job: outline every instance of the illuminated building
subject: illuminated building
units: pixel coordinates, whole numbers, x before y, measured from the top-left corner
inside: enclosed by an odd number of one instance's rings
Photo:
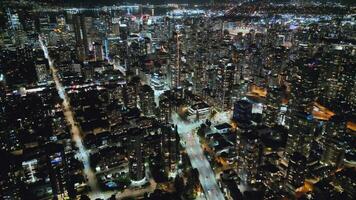
[[[94,70],[94,66],[87,62],[84,62],[83,67],[82,69],[84,78],[86,81],[93,80],[94,74],[95,74]]]
[[[137,180],[135,181],[142,180],[145,176],[145,165],[144,160],[145,162],[144,151],[143,130],[138,128],[133,129],[129,130],[130,139],[129,140],[129,149],[130,147],[129,156],[129,170],[130,178],[133,180]]]
[[[125,93],[125,106],[128,108],[133,108],[137,107],[138,99],[138,92],[140,83],[138,82],[140,81],[138,77],[135,77],[127,83]]]
[[[149,116],[154,115],[155,109],[154,95],[154,91],[152,89],[149,85],[142,85],[140,89],[139,96],[140,108],[145,116]]]
[[[166,164],[166,165],[170,171],[175,171],[177,168],[177,164],[179,160],[179,138],[176,125],[175,127],[171,125],[167,125],[162,127],[163,138],[164,156]]]
[[[15,156],[7,152],[0,150],[0,154],[2,161],[0,164],[0,198],[4,200],[18,200],[22,199],[20,188],[17,186],[20,185],[19,179],[16,175],[18,169],[16,169],[16,165],[17,165]]]
[[[261,2],[221,3],[203,4],[121,5],[104,6],[98,1],[86,6],[86,1],[77,7],[65,0],[3,0],[1,5],[4,12],[0,12],[0,122],[0,149],[18,157],[18,162],[14,162],[1,152],[0,199],[79,199],[73,188],[78,190],[79,195],[98,196],[124,189],[130,196],[134,193],[147,200],[163,195],[167,200],[182,197],[188,199],[193,195],[205,195],[207,199],[220,200],[221,191],[227,199],[287,199],[355,200],[353,171],[347,169],[356,165],[354,147],[355,125],[354,114],[356,102],[354,21],[353,7],[334,3],[305,5],[300,2],[281,4]],[[159,183],[157,189],[151,195],[149,182]],[[147,16],[153,8],[158,16]],[[220,174],[220,180],[212,180]]]
[[[293,112],[293,114],[292,118],[290,122],[288,134],[287,138],[287,142],[285,152],[285,158],[289,159],[288,158],[289,156],[295,152],[299,152],[307,158],[309,157],[310,150],[311,148],[311,144],[314,138],[315,130],[315,125],[312,120],[311,116],[304,113],[297,112]]]
[[[68,63],[72,61],[72,51],[74,51],[70,48],[72,47],[67,46],[64,44],[58,47],[58,55],[61,55],[58,58],[58,62],[61,63]]]
[[[69,177],[67,160],[65,156],[64,151],[63,145],[55,144],[48,144],[47,149],[46,147],[47,158],[47,162],[49,169],[49,176],[53,192],[55,199],[57,195],[62,196],[68,196],[73,197],[74,194],[75,196],[74,185]]]
[[[208,116],[208,115],[210,112],[210,106],[207,104],[203,102],[199,103],[193,105],[188,108],[188,112],[190,117],[195,118],[204,117]]]
[[[111,102],[115,102],[119,104],[120,105],[124,105],[125,86],[125,82],[123,81],[116,84],[108,85],[107,87],[110,92],[109,93],[109,101]]]
[[[245,181],[245,183],[250,184],[256,183],[257,179],[258,171],[258,167],[261,165],[263,156],[263,147],[261,142],[259,138],[258,138],[254,135],[248,135],[246,139],[242,139],[241,143],[239,144],[237,148],[238,148],[237,153],[238,151],[238,168],[241,179]]]
[[[280,90],[277,88],[270,88],[267,93],[266,102],[266,107],[263,112],[263,119],[265,124],[271,127],[272,127],[277,124],[278,118],[278,114],[280,110],[281,102],[281,90]]]
[[[134,120],[135,125],[139,128],[140,128],[143,135],[143,141],[142,139],[143,144],[144,154],[144,162],[147,157],[149,159],[151,164],[160,168],[163,167],[163,158],[162,160],[163,154],[163,133],[161,127],[158,123],[158,121],[154,118],[145,117],[141,117]]]
[[[181,81],[182,77],[181,72],[182,74],[182,64],[183,66],[181,59],[181,50],[180,48],[181,44],[180,37],[181,37],[180,33],[175,33],[174,36],[175,44],[173,45],[174,49],[172,51],[172,57],[170,65],[169,75],[171,82],[171,88],[177,88],[181,86]]]
[[[343,147],[344,145],[344,144],[335,138],[327,138],[324,145],[324,148],[321,160],[322,164],[323,163],[337,167],[338,167],[343,164],[342,163],[345,155],[345,151]]]
[[[312,59],[308,59],[307,55],[302,55],[301,54],[302,58],[297,60],[293,63],[295,72],[293,72],[291,82],[291,98],[289,102],[294,109],[303,111],[307,106],[309,104],[313,102],[317,96],[318,90],[318,85],[317,81],[319,76],[320,64],[317,60]],[[301,53],[307,52],[307,48],[299,51],[303,52]]]
[[[17,30],[21,28],[21,22],[20,24],[18,13],[11,13],[10,9],[7,10],[8,19],[9,27],[13,30]]]
[[[94,58],[95,61],[102,61],[104,60],[104,56],[102,44],[98,42],[94,42],[93,44]]]
[[[120,50],[120,45],[124,44],[122,43],[124,42],[119,40],[121,39],[117,36],[109,35],[104,41],[104,49],[105,59],[110,60],[112,60],[116,57],[114,56],[119,56]]]
[[[194,79],[193,77],[194,85],[194,89],[195,93],[196,93],[200,94],[205,86],[206,86],[207,79],[206,75],[206,71],[207,65],[204,61],[200,60],[199,59],[194,67]],[[201,57],[198,55],[197,55],[197,56]]]
[[[120,23],[119,28],[119,35],[122,40],[126,40],[128,38],[129,34],[129,29],[128,25],[124,23]]]
[[[24,152],[22,163],[21,162],[22,166],[24,175],[23,179],[24,183],[30,187],[29,191],[38,198],[43,198],[44,196],[51,195],[55,199],[67,197],[73,197],[75,194],[74,184],[70,178],[68,161],[65,154],[63,144],[50,143],[49,144],[30,149]],[[31,187],[35,184],[40,185],[46,190],[52,192],[42,193],[36,192],[36,187]]]
[[[347,196],[347,199],[355,199],[356,197],[355,186],[356,188],[356,180],[355,173],[354,169],[350,168],[347,168],[343,170],[336,173],[335,176],[335,180],[336,184],[340,185],[344,192]]]
[[[248,125],[251,123],[252,117],[252,103],[246,100],[240,100],[236,102],[235,102],[234,106],[233,115],[233,119],[237,122],[239,126],[242,125]]]
[[[159,104],[159,119],[162,123],[166,123],[167,125],[171,119],[172,110],[171,105],[171,100],[167,98],[162,98],[164,99],[160,99]]]
[[[291,156],[288,163],[287,173],[286,178],[286,182],[287,188],[292,189],[290,190],[295,191],[296,188],[298,188],[304,184],[304,182],[306,175],[306,157],[301,154],[301,153],[296,152],[291,155]]]
[[[281,173],[279,169],[276,165],[268,164],[267,165],[263,165],[258,168],[258,177],[257,179],[261,181],[266,187],[271,189],[274,190],[278,190],[278,188],[281,183],[282,178]]]
[[[229,62],[227,59],[221,59],[223,60],[219,60],[219,63],[216,69],[216,81],[214,86],[213,84],[214,89],[216,92],[216,101],[221,102],[223,102],[217,105],[222,109],[227,110],[231,109],[232,105],[231,96],[232,98],[232,91],[235,78],[235,70],[236,68],[234,64]]]
[[[50,76],[49,70],[47,64],[44,60],[41,60],[37,61],[35,65],[36,69],[36,71],[38,82],[42,83],[48,81]]]
[[[78,59],[82,61],[86,59],[88,59],[87,58],[89,54],[89,50],[87,34],[87,30],[85,21],[85,17],[82,15],[78,14],[73,16],[73,24],[75,36],[76,43],[76,47],[77,55]]]

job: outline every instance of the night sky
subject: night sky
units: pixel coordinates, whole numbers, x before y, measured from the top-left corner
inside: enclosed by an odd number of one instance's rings
[[[73,5],[92,6],[103,5],[107,4],[108,5],[124,3],[133,3],[148,4],[146,3],[152,4],[156,4],[177,3],[187,3],[191,4],[208,3],[214,0],[34,0],[32,1],[39,2],[48,2],[56,4],[60,4],[64,3],[67,5]],[[354,0],[320,0],[317,2],[339,2],[343,4],[350,5],[356,5],[356,1]],[[256,2],[260,1],[273,2],[283,3],[288,2],[294,2],[290,0],[255,0]],[[215,0],[215,2],[219,3],[228,2],[242,2],[239,0]],[[307,3],[308,0],[306,0]]]
[[[193,3],[191,4],[200,3],[206,3],[210,1],[211,0],[99,0],[101,1],[95,0],[41,0],[39,1],[45,2],[49,2],[59,4],[57,3],[76,4],[84,4],[82,5],[89,4],[112,4],[116,3],[116,4],[121,2],[124,3],[136,3],[147,4],[145,3],[156,4],[175,3]]]

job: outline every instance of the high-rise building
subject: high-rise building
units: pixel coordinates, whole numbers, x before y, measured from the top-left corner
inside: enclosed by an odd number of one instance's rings
[[[285,152],[285,157],[288,161],[288,157],[294,153],[294,152],[298,152],[305,156],[307,159],[309,156],[311,148],[311,144],[314,138],[315,130],[315,125],[311,116],[306,113],[302,112],[292,112],[292,115],[289,127],[289,130],[287,138],[287,142]]]
[[[240,100],[234,103],[233,119],[240,125],[238,126],[248,125],[251,123],[252,117],[252,103],[246,100]]]
[[[128,108],[133,108],[137,107],[138,99],[138,93],[140,85],[140,81],[139,77],[134,77],[127,83],[125,93],[125,106]]]
[[[67,161],[65,156],[64,149],[63,145],[59,144],[49,144],[46,146],[47,162],[49,169],[49,176],[52,188],[53,194],[55,199],[57,199],[57,195],[62,197],[67,196],[71,197],[75,196],[74,183],[73,185],[72,181],[69,176],[68,167]]]
[[[68,46],[64,44],[61,44],[58,48],[58,55],[61,55],[59,56],[58,57],[58,62],[61,63],[68,63],[72,61],[72,51],[71,47]]]
[[[177,165],[179,158],[179,138],[177,130],[177,126],[169,125],[167,125],[162,127],[163,139],[164,157],[166,165],[166,166],[170,172],[174,171],[177,169]]]
[[[80,14],[77,14],[73,16],[73,23],[75,36],[76,44],[77,55],[78,59],[82,61],[86,59],[88,59],[87,58],[89,54],[89,47],[87,35],[86,25],[84,16]]]
[[[165,124],[168,124],[171,119],[172,111],[171,104],[171,100],[168,98],[161,98],[159,102],[159,121]]]
[[[258,178],[267,188],[274,190],[278,190],[278,188],[282,182],[281,181],[282,179],[281,172],[277,166],[272,164],[268,164],[266,165],[260,166],[258,170],[259,175]]]
[[[319,64],[311,59],[308,59],[307,55],[301,53],[300,58],[293,63],[294,67],[293,68],[294,72],[292,72],[291,79],[291,97],[289,103],[293,109],[298,110],[303,110],[311,103],[316,99],[318,91],[318,84],[317,82],[320,68]]]
[[[306,175],[306,157],[300,153],[296,152],[294,152],[291,156],[289,160],[288,165],[286,179],[286,184],[287,188],[291,189],[291,191],[295,191],[295,189],[303,185]]]
[[[120,23],[119,29],[119,33],[120,37],[122,40],[126,40],[128,38],[130,30],[129,32],[129,28],[127,24],[125,23]]]
[[[87,62],[84,62],[82,69],[83,75],[85,80],[87,81],[89,80],[93,80],[94,74],[95,74],[94,70],[94,66]]]
[[[37,77],[38,82],[42,83],[48,81],[50,77],[49,69],[48,68],[47,61],[43,60],[37,60],[35,66]]]
[[[19,30],[21,27],[21,25],[18,14],[19,13],[13,12],[9,9],[7,9],[7,13],[8,21],[9,28],[11,28],[13,30]]]
[[[124,41],[120,41],[120,39],[118,36],[110,35],[104,40],[104,51],[105,59],[110,60],[110,61],[114,59],[116,55],[120,57],[119,52],[120,54],[120,46],[122,46],[123,42]],[[118,62],[119,64],[120,66],[120,62]]]
[[[139,95],[140,105],[141,110],[144,115],[149,116],[154,115],[155,107],[154,96],[154,92],[152,88],[148,85],[144,85],[142,86],[141,86]]]
[[[173,88],[177,88],[181,86],[182,73],[181,48],[181,34],[176,32],[174,35],[174,45],[171,45],[174,47],[172,51],[172,57],[170,65],[170,71],[171,87]]]
[[[269,88],[266,98],[266,107],[263,112],[263,120],[265,124],[271,127],[277,124],[278,118],[278,114],[280,111],[280,107],[282,102],[281,95],[282,91],[280,89],[276,88]]]
[[[194,76],[193,80],[194,88],[195,93],[200,94],[202,93],[203,88],[205,88],[207,83],[206,71],[207,65],[203,60],[198,60],[198,61],[194,67]],[[200,57],[199,54],[198,57]],[[202,59],[204,59],[203,57]]]
[[[95,42],[93,43],[94,59],[96,61],[103,61],[104,59],[103,47],[101,43],[99,42]]]
[[[263,147],[261,142],[259,138],[254,135],[250,135],[246,138],[242,139],[238,147],[238,168],[240,172],[240,176],[242,180],[246,183],[251,184],[256,183],[258,172],[258,167],[262,164],[263,152]]]
[[[343,147],[344,145],[343,143],[336,138],[335,137],[333,138],[327,138],[324,144],[324,146],[323,153],[321,158],[321,162],[326,164],[331,165],[335,167],[339,167],[342,163],[345,155],[345,151]]]
[[[122,82],[114,84],[112,84],[108,85],[109,95],[109,101],[111,102],[115,102],[120,105],[124,105],[124,101],[125,87],[125,83],[123,80]]]
[[[23,175],[23,180],[26,185],[31,185],[36,184],[40,185],[47,190],[53,191],[50,194],[53,199],[60,199],[68,197],[74,198],[75,194],[74,184],[70,177],[69,166],[67,161],[67,157],[64,151],[64,147],[62,144],[52,143],[48,143],[48,144],[25,150],[23,155],[22,164],[21,162],[24,176]],[[43,197],[44,193],[37,193],[31,190],[31,194],[38,198]]]
[[[343,137],[346,133],[347,122],[341,117],[336,115],[336,116],[331,117],[325,124],[325,137],[331,138],[336,137]]]
[[[5,117],[4,113],[5,109],[4,110],[6,95],[6,90],[5,86],[6,87],[3,74],[0,74],[0,109],[1,107],[0,111],[1,115],[0,116],[3,116],[1,117],[0,118],[0,123],[4,122],[2,121],[3,117]]]
[[[130,139],[129,140],[129,149],[130,147],[129,156],[129,173],[132,180],[137,180],[135,181],[142,180],[145,176],[145,165],[144,160],[145,162],[144,151],[143,130],[138,128],[134,128],[129,130]]]
[[[112,23],[111,30],[112,34],[116,35],[117,36],[119,35],[120,31],[120,18],[112,18]]]
[[[221,89],[223,93],[222,94],[223,109],[226,110],[230,110],[232,107],[232,99],[231,101],[232,93],[232,88],[234,83],[235,73],[235,65],[231,63],[227,63],[226,65],[220,67],[223,67],[219,69],[221,70],[221,75],[218,71],[218,78],[220,74],[222,77],[222,87]]]

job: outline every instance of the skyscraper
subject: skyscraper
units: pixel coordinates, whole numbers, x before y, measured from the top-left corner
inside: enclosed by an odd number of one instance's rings
[[[174,35],[174,40],[175,44],[173,46],[176,48],[172,51],[174,51],[174,54],[172,54],[172,58],[170,67],[171,87],[173,88],[177,88],[181,86],[181,76],[182,70],[181,55],[181,51],[180,46],[181,48],[181,42],[180,40],[181,34],[177,32]]]
[[[145,165],[144,160],[145,162],[144,151],[143,134],[143,130],[142,130],[138,128],[134,128],[129,130],[130,139],[129,140],[129,149],[130,147],[129,156],[129,170],[130,178],[133,180],[137,180],[135,181],[142,180],[145,176]]]
[[[46,81],[48,81],[48,80],[50,76],[50,75],[46,61],[42,60],[37,60],[35,65],[36,69],[37,78],[38,82],[42,83]]]
[[[69,177],[68,166],[64,151],[64,149],[63,145],[51,143],[46,146],[47,162],[49,169],[49,176],[53,192],[53,195],[56,200],[59,196],[63,197],[67,196],[71,197],[75,196],[74,184],[72,182],[71,178]]]
[[[82,61],[86,59],[88,59],[87,58],[89,54],[89,46],[87,37],[86,26],[84,18],[85,17],[81,14],[77,14],[73,16],[73,22],[75,37],[76,43],[76,47],[77,55],[78,59]]]
[[[154,92],[150,86],[148,85],[144,85],[142,86],[141,86],[139,95],[140,105],[141,110],[144,115],[149,116],[154,115],[155,107],[154,96]]]
[[[104,59],[103,45],[99,42],[95,42],[93,43],[94,59],[96,61],[103,61]]]
[[[233,119],[236,120],[239,125],[248,125],[251,123],[252,117],[252,103],[246,100],[240,100],[234,103]]]
[[[334,137],[335,138],[327,138],[324,144],[323,154],[322,155],[321,162],[335,167],[339,167],[342,163],[343,159],[345,155],[345,151],[343,148],[343,144],[338,139]]]
[[[266,100],[266,107],[263,112],[263,120],[265,124],[271,127],[277,124],[278,114],[280,110],[280,106],[282,102],[281,95],[282,91],[278,88],[273,87],[269,88],[269,89],[267,93]]]
[[[176,126],[168,125],[162,127],[163,139],[164,155],[166,166],[166,168],[167,166],[169,171],[173,171],[177,169],[177,165],[179,158],[179,138]]]
[[[302,112],[292,112],[292,118],[291,116],[290,126],[287,138],[287,142],[285,152],[285,157],[288,161],[288,157],[294,153],[294,152],[298,152],[305,156],[307,159],[309,156],[311,148],[311,144],[314,138],[315,130],[315,125],[310,115],[306,113]]]
[[[205,88],[207,84],[207,74],[206,72],[207,68],[207,64],[204,57],[203,58],[201,54],[196,54],[198,55],[192,55],[198,57],[198,60],[196,64],[194,66],[194,76],[193,80],[194,88],[195,93],[199,94],[203,94],[202,93],[203,88]],[[199,59],[199,56],[200,57],[202,58]]]
[[[259,138],[255,135],[248,135],[246,138],[242,139],[240,144],[238,146],[238,170],[239,168],[241,178],[246,182],[244,183],[251,184],[256,183],[256,181],[258,173],[258,168],[261,164],[262,163],[263,149],[262,143]]]
[[[303,185],[306,175],[306,157],[301,154],[301,153],[296,152],[292,154],[288,163],[287,173],[286,178],[286,182],[287,188],[291,189],[291,191],[295,192],[295,189]]]
[[[163,123],[168,124],[171,119],[172,111],[171,104],[171,100],[168,98],[161,98],[159,102],[159,120]]]
[[[127,83],[125,93],[125,106],[128,108],[133,108],[137,107],[138,97],[138,93],[140,84],[140,80],[139,77],[134,77]]]
[[[234,82],[235,75],[236,69],[235,65],[231,63],[226,63],[228,64],[223,64],[220,69],[221,71],[222,72],[218,73],[218,78],[220,74],[222,77],[222,86],[221,91],[223,92],[222,95],[223,108],[224,110],[228,110],[231,109],[232,105],[231,98],[232,93],[232,89]]]

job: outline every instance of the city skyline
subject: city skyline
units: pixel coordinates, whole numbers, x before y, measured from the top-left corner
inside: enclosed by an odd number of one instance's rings
[[[356,14],[353,2],[283,1],[120,1],[42,1],[5,1],[0,6],[0,148],[0,199],[9,200],[66,200],[128,200],[132,199],[153,200],[324,200],[355,200],[356,140],[356,59]]]

